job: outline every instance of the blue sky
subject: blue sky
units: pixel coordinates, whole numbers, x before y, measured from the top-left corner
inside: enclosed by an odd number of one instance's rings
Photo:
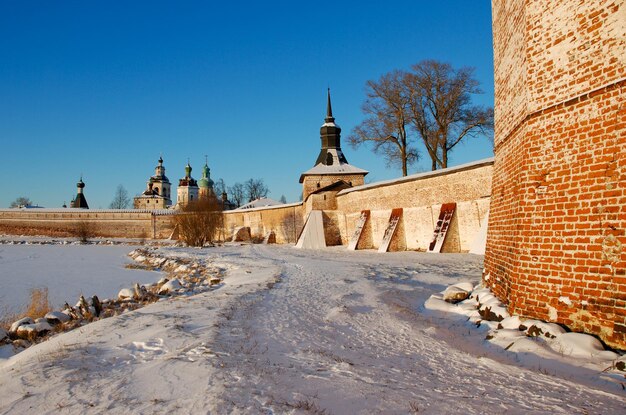
[[[162,153],[167,175],[175,186],[189,158],[194,175],[197,179],[207,154],[213,180],[223,178],[228,186],[252,178],[263,178],[275,200],[284,194],[289,201],[297,201],[301,192],[299,175],[313,166],[320,148],[319,129],[325,116],[326,88],[330,85],[335,119],[343,130],[343,149],[350,163],[370,171],[368,182],[400,177],[400,168],[387,168],[383,159],[364,146],[354,150],[347,144],[346,135],[361,121],[365,82],[393,69],[406,69],[425,58],[446,61],[456,67],[473,66],[484,91],[474,102],[493,106],[493,68],[490,1],[372,1],[260,2],[62,1],[58,2],[1,0],[0,5],[0,171],[1,180],[0,207],[7,207],[17,196],[25,196],[45,207],[59,207],[75,195],[77,179],[83,174],[86,198],[92,208],[107,208],[119,183],[133,195],[142,192]],[[492,156],[492,144],[479,138],[460,145],[451,155],[451,166]],[[427,154],[409,173],[429,169]]]

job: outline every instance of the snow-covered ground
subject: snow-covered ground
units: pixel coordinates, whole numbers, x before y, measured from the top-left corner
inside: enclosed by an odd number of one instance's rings
[[[16,312],[28,303],[31,289],[47,287],[50,304],[58,309],[67,301],[71,306],[75,304],[81,294],[88,296],[96,294],[101,298],[115,297],[120,289],[128,286],[129,282],[150,283],[158,279],[154,272],[126,269],[124,265],[133,262],[127,255],[132,248],[121,245],[56,245],[46,244],[8,245],[0,245],[0,313]]]
[[[157,250],[164,256],[202,257],[227,270],[224,285],[217,290],[159,301],[144,308],[99,321],[34,346],[0,364],[0,413],[322,413],[343,414],[366,413],[591,413],[614,414],[626,412],[626,394],[619,382],[600,371],[558,360],[526,359],[523,355],[484,341],[486,329],[423,308],[431,295],[461,281],[479,282],[483,257],[471,255],[436,255],[411,252],[380,254],[369,251],[346,252],[343,247],[316,251],[296,250],[287,246],[243,245],[200,250],[169,247]]]

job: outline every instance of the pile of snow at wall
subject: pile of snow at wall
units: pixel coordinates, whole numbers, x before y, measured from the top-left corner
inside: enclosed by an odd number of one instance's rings
[[[626,356],[611,350],[606,350],[603,344],[595,337],[583,333],[567,332],[561,325],[532,319],[525,319],[518,316],[510,316],[505,306],[492,294],[490,290],[479,285],[472,287],[472,283],[458,283],[447,287],[444,291],[432,295],[424,304],[424,309],[433,314],[444,315],[448,318],[463,321],[472,326],[483,327],[486,332],[485,339],[489,345],[497,346],[508,352],[517,354],[516,360],[537,366],[547,373],[562,373],[567,366],[584,369],[589,369],[603,375],[607,380],[618,383],[626,387],[624,371],[626,367]]]

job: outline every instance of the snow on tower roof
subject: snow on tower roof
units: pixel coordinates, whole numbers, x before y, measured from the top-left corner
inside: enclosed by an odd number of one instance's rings
[[[309,170],[303,173],[302,172],[302,176],[311,175],[342,174],[365,174],[369,173],[368,171],[357,167],[350,164],[343,163],[339,164],[327,165],[320,163],[315,166]]]

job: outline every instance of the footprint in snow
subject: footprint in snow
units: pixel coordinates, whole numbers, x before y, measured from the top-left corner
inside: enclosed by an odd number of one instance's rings
[[[216,356],[209,347],[207,347],[204,343],[189,350],[183,351],[185,352],[178,357],[182,359],[190,362],[194,362],[201,358],[205,358],[212,357]]]
[[[152,339],[144,342],[136,341],[121,347],[129,350],[132,358],[135,362],[141,363],[150,361],[167,352],[162,340],[164,339],[158,338],[156,339]]]

